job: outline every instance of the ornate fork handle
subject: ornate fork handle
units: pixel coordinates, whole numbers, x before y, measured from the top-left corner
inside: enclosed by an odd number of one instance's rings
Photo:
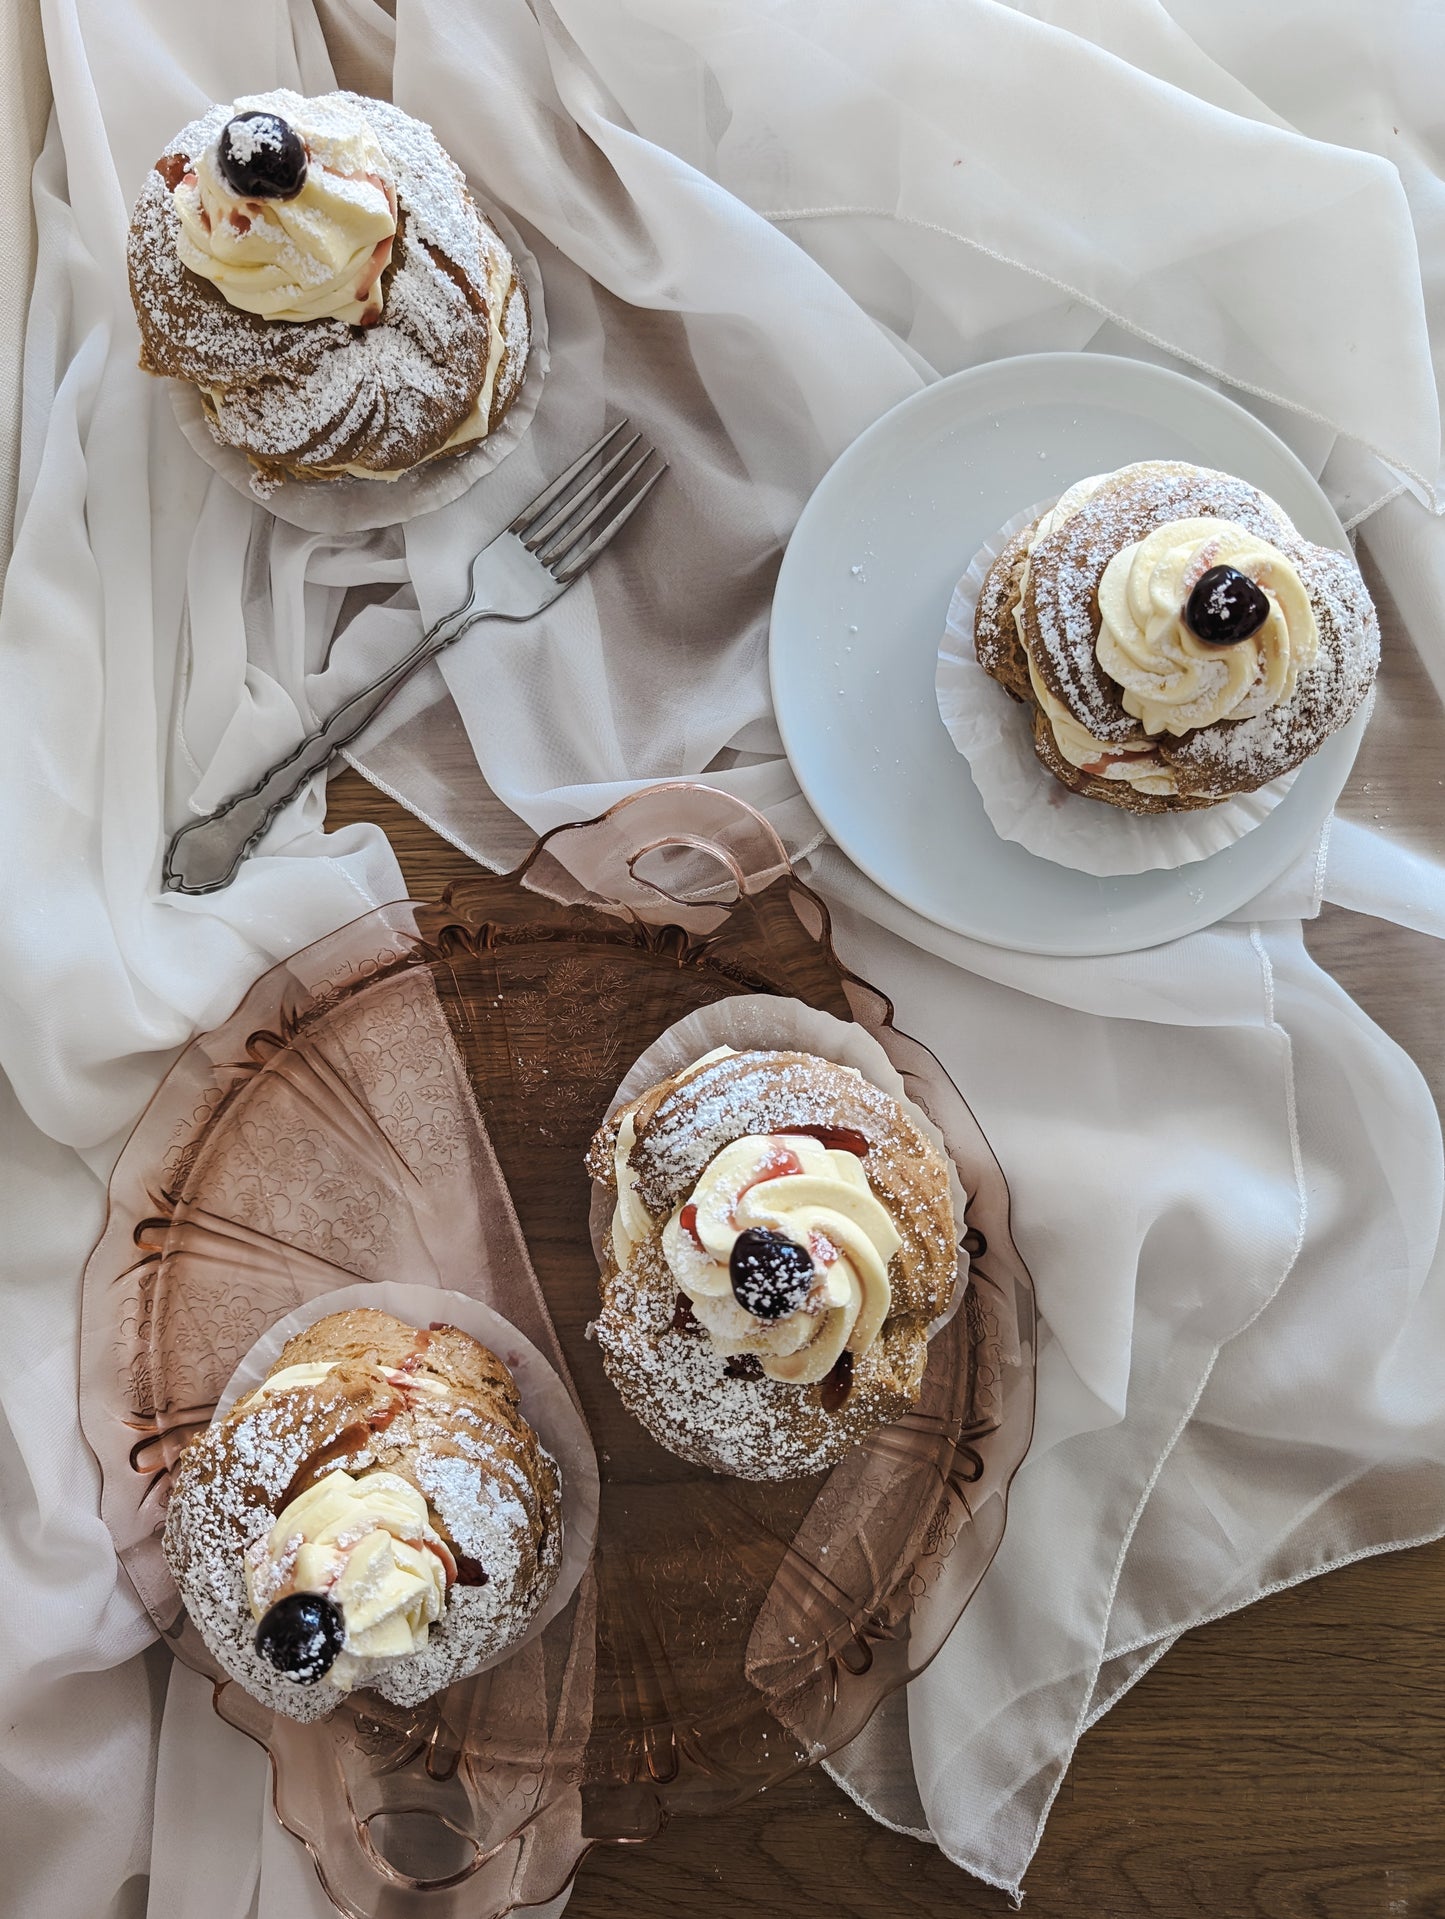
[[[432,624],[408,653],[347,700],[283,760],[270,769],[254,787],[178,829],[168,847],[163,872],[164,889],[187,894],[206,894],[229,884],[246,855],[277,814],[313,774],[325,767],[337,752],[360,733],[413,671],[458,639],[490,611],[469,603]]]
[[[365,727],[408,676],[486,617],[525,621],[538,615],[581,576],[633,515],[667,470],[666,461],[648,471],[657,456],[650,446],[632,458],[643,437],[637,433],[618,450],[613,446],[628,424],[623,420],[607,431],[519,513],[472,561],[468,596],[462,604],[426,631],[407,654],[347,701],[250,789],[179,829],[169,843],[162,873],[165,890],[200,895],[224,888],[281,807]]]

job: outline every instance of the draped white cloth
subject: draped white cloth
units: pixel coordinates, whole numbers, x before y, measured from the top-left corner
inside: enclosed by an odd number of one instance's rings
[[[1434,98],[1445,20],[1400,3],[1154,0],[912,0],[400,0],[395,23],[371,0],[184,0],[42,0],[56,112],[35,179],[39,258],[27,349],[19,519],[1,619],[0,1055],[13,1092],[4,1120],[5,1283],[16,1365],[0,1381],[0,1578],[9,1594],[0,1682],[0,1841],[20,1911],[171,1918],[323,1911],[303,1854],[269,1819],[262,1757],[215,1720],[196,1681],[171,1678],[155,1773],[146,1621],[114,1563],[74,1416],[77,1286],[117,1144],[180,1043],[223,1014],[267,962],[402,890],[394,859],[374,828],[324,835],[319,786],[286,812],[228,892],[187,901],[156,890],[164,832],[251,778],[374,664],[454,602],[470,553],[618,410],[631,412],[674,466],[634,533],[533,627],[481,629],[397,700],[356,754],[365,770],[485,861],[508,864],[539,828],[595,812],[643,778],[700,772],[764,807],[835,906],[844,953],[953,1070],[1004,1164],[1043,1315],[1038,1434],[997,1563],[939,1660],[833,1766],[869,1810],[1016,1889],[1080,1731],[1188,1626],[1339,1561],[1445,1530],[1445,1316],[1439,1120],[1419,1071],[1306,956],[1298,925],[1326,896],[1445,937],[1440,712],[1398,695],[1411,662],[1387,658],[1373,739],[1420,760],[1416,811],[1368,801],[1236,921],[1151,953],[1071,963],[1006,954],[940,931],[890,901],[825,843],[781,756],[766,694],[766,617],[776,555],[812,485],[861,427],[933,376],[1007,352],[1094,347],[1173,359],[1225,385],[1290,439],[1370,546],[1433,684],[1445,693],[1438,357],[1445,349],[1445,201]],[[139,374],[123,263],[126,207],[162,141],[207,100],[283,83],[318,92],[340,78],[418,112],[536,248],[546,286],[553,364],[533,432],[486,484],[435,516],[368,537],[305,535],[274,521],[194,459],[160,385]]]

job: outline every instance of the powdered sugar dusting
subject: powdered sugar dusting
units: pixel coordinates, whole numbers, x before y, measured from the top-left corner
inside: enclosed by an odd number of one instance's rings
[[[500,327],[505,351],[485,430],[495,429],[520,387],[530,342],[526,297],[505,244],[477,212],[462,175],[427,127],[389,104],[340,93],[303,102],[283,91],[247,97],[235,107],[294,116],[303,107],[315,159],[324,163],[327,113],[349,128],[363,112],[395,173],[399,229],[383,287],[383,315],[376,326],[353,329],[336,320],[270,322],[230,306],[216,289],[182,267],[174,245],[178,221],[170,196],[178,172],[214,140],[235,109],[220,105],[182,131],[148,176],[133,214],[129,252],[131,281],[148,369],[195,382],[218,440],[246,451],[266,479],[289,474],[319,478],[356,468],[391,475],[438,454],[472,413],[485,384],[495,327]],[[487,265],[504,294],[489,302]]]
[[[284,144],[283,134],[273,119],[238,120],[232,125],[228,141],[229,150],[238,162],[247,163],[263,152],[280,152]]]
[[[732,1053],[675,1076],[615,1113],[594,1138],[587,1162],[595,1180],[615,1191],[616,1133],[630,1115],[637,1135],[629,1162],[653,1226],[620,1271],[610,1251],[602,1280],[602,1309],[594,1328],[610,1376],[634,1415],[671,1451],[715,1470],[755,1479],[800,1477],[832,1465],[878,1425],[899,1416],[916,1401],[927,1354],[926,1328],[952,1296],[957,1264],[956,1230],[946,1165],[894,1099],[852,1070],[809,1054],[757,1050]],[[809,1127],[842,1127],[861,1133],[870,1148],[862,1163],[870,1186],[899,1230],[903,1242],[889,1269],[891,1307],[876,1342],[856,1363],[851,1390],[841,1406],[825,1405],[823,1389],[742,1375],[688,1316],[677,1314],[677,1286],[661,1244],[666,1221],[719,1151],[736,1139]]]
[[[639,1249],[625,1274],[610,1268],[604,1279],[603,1308],[594,1326],[608,1374],[632,1412],[663,1447],[708,1469],[752,1480],[801,1478],[830,1468],[879,1425],[900,1416],[915,1402],[926,1361],[926,1335],[921,1321],[895,1321],[857,1364],[849,1397],[837,1412],[824,1411],[816,1390],[740,1374],[732,1361],[717,1353],[700,1328],[679,1330],[672,1325],[676,1290],[655,1237]]]
[[[1047,687],[1095,738],[1120,748],[1148,742],[1175,771],[1179,801],[1136,795],[1123,784],[1075,774],[1066,782],[1140,810],[1206,804],[1254,790],[1299,765],[1348,719],[1369,692],[1379,662],[1379,626],[1367,589],[1350,557],[1304,540],[1282,509],[1262,491],[1233,476],[1180,462],[1158,461],[1121,468],[1069,512],[1056,512],[1029,557],[1027,590],[1020,601],[1023,535],[996,561],[977,605],[977,649],[981,665],[1021,697],[1031,698],[1011,634],[1013,605],[1020,604],[1027,650]],[[1316,615],[1320,650],[1288,701],[1244,717],[1149,741],[1141,725],[1124,711],[1119,689],[1097,661],[1098,584],[1110,560],[1124,548],[1170,520],[1211,516],[1232,521],[1275,545],[1296,568]],[[1041,739],[1040,756],[1057,772],[1058,754],[1046,754]]]
[[[474,1670],[520,1637],[554,1585],[561,1564],[562,1530],[558,1468],[503,1390],[491,1392],[449,1377],[450,1396],[417,1395],[401,1407],[381,1368],[350,1359],[324,1382],[241,1402],[184,1450],[174,1469],[164,1537],[165,1551],[188,1611],[219,1663],[253,1695],[291,1719],[312,1720],[331,1712],[347,1695],[326,1679],[301,1687],[275,1671],[254,1649],[255,1627],[243,1583],[246,1552],[269,1533],[298,1474],[321,1456],[324,1470],[344,1469],[354,1475],[376,1465],[409,1478],[423,1494],[457,1550],[485,1574],[485,1583],[451,1585],[444,1612],[423,1652],[374,1663],[363,1682],[400,1704],[413,1704]],[[343,1452],[338,1445],[371,1416],[386,1422]]]

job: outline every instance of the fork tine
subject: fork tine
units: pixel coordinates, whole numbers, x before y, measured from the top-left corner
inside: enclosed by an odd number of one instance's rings
[[[606,512],[612,503],[637,476],[653,456],[653,449],[647,449],[591,507],[581,519],[568,524],[542,549],[527,541],[542,565],[552,569],[575,547],[589,530]]]
[[[540,527],[534,522],[523,538],[524,545],[535,554],[544,543],[551,543],[562,527],[604,483],[642,439],[640,431],[610,457],[590,479],[564,498]]]
[[[551,506],[585,468],[629,424],[625,418],[605,434],[520,512],[506,530],[519,535]]]
[[[553,570],[553,576],[561,585],[567,585],[585,570],[625,524],[668,469],[668,464],[663,462],[611,521],[604,525],[585,548],[563,568]]]

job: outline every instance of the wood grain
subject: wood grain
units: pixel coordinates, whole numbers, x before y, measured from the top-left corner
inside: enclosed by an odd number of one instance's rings
[[[1049,1919],[1445,1919],[1445,1544],[1363,1562],[1188,1635],[1082,1742],[1026,1882],[1028,1915]],[[880,1828],[817,1771],[712,1820],[678,1820],[644,1848],[601,1848],[582,1865],[568,1919],[608,1919],[640,1909],[672,1919],[799,1919],[939,1919],[1010,1912],[1008,1898],[968,1877],[932,1847]],[[1435,941],[1329,909],[1311,935],[1311,946],[1369,1011],[1422,1061],[1437,1087],[1445,1077],[1445,1028],[1438,989],[1440,953]],[[413,894],[429,897],[471,869],[465,857],[349,771],[330,785],[328,826],[373,819],[387,831]]]

